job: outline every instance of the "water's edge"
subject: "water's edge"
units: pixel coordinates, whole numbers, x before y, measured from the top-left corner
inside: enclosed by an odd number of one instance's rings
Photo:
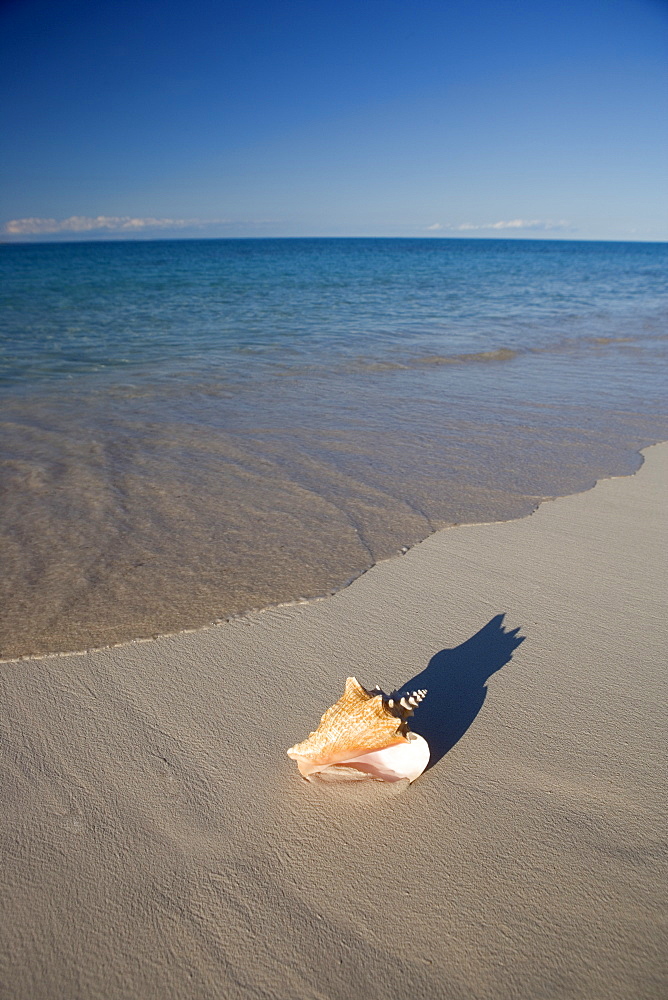
[[[638,450],[668,436],[664,389],[668,364],[668,246],[503,241],[442,243],[383,239],[147,245],[40,246],[0,254],[7,307],[0,318],[0,396],[0,490],[1,494],[0,657],[3,661],[94,649],[210,626],[260,610],[337,593],[377,563],[406,551],[442,527],[518,519],[545,499],[581,492],[599,479],[636,472]]]
[[[133,638],[106,645],[12,657],[0,657],[0,663],[6,664],[55,659],[72,656],[80,656],[147,643],[151,643],[167,638],[222,628],[233,623],[248,621],[257,616],[283,608],[295,607],[331,599],[348,588],[377,565],[397,559],[416,548],[428,538],[438,533],[482,525],[505,523],[530,517],[545,503],[552,502],[590,492],[600,483],[610,479],[627,478],[637,475],[645,464],[647,451],[668,441],[659,439],[633,451],[639,462],[634,472],[606,475],[596,479],[583,489],[543,498],[537,502],[531,511],[517,516],[489,521],[477,521],[463,522],[436,529],[400,553],[375,561],[337,588],[330,592],[249,609],[241,613],[232,615],[209,624]]]

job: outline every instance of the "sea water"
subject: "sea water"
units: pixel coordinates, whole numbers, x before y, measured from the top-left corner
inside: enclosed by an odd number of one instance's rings
[[[522,516],[548,497],[584,489],[603,476],[631,473],[639,466],[638,448],[668,436],[665,400],[668,363],[668,244],[513,240],[377,239],[268,239],[1,245],[0,474],[2,493],[1,655],[12,656],[86,648],[211,623],[256,607],[332,593],[378,560],[397,554],[441,526]]]

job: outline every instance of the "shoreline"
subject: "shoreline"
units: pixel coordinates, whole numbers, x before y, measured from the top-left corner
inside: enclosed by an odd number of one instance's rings
[[[448,532],[455,529],[509,523],[532,517],[545,504],[554,502],[567,497],[578,496],[591,491],[601,482],[636,476],[642,469],[645,459],[644,452],[668,442],[657,441],[634,451],[641,461],[634,472],[607,475],[593,480],[591,484],[576,492],[547,496],[537,500],[532,510],[513,517],[487,521],[460,522],[435,529],[412,545],[387,557],[379,559],[349,579],[346,583],[329,592],[249,609],[205,625],[195,625],[191,627],[162,632],[147,636],[139,636],[106,645],[88,646],[84,648],[22,655],[13,657],[3,657],[0,653],[0,664],[74,656],[83,656],[87,654],[152,642],[162,639],[219,629],[238,621],[269,612],[328,600],[355,584],[358,580],[378,566],[401,558],[421,545],[428,539],[442,532]]]
[[[7,315],[0,464],[2,578],[0,582],[0,655],[5,660],[114,647],[120,643],[209,626],[235,616],[335,593],[373,566],[449,525],[498,522],[530,513],[542,499],[579,492],[604,477],[636,471],[638,449],[668,437],[665,403],[666,334],[664,274],[668,248],[647,245],[529,246],[512,241],[400,244],[378,238],[359,246],[352,240],[290,241],[235,250],[235,243],[118,245],[27,247],[4,264],[12,309]]]
[[[1,764],[6,806],[0,819],[0,845],[8,859],[1,876],[6,918],[0,934],[0,977],[11,1000],[104,996],[105,1000],[245,1000],[249,997],[385,1000],[407,982],[415,1000],[501,1000],[545,996],[574,1000],[660,1000],[668,985],[665,951],[665,674],[668,441],[643,450],[644,463],[635,475],[601,479],[593,489],[542,503],[530,517],[435,532],[400,559],[384,560],[327,600],[274,608],[209,628],[87,652],[8,661],[0,665],[0,721],[6,753]],[[431,744],[431,767],[409,788],[378,783],[317,787],[302,780],[285,749],[304,738],[353,673],[367,687],[430,689],[411,726]]]

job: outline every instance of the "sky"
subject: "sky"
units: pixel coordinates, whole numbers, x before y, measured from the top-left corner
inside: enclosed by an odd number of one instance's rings
[[[368,236],[668,240],[668,0],[171,0],[0,0],[0,237],[1,241],[199,237]]]

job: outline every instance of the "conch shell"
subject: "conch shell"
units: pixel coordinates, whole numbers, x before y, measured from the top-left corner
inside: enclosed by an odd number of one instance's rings
[[[356,780],[373,778],[386,781],[415,780],[424,770],[429,760],[429,747],[423,737],[409,731],[406,720],[427,694],[425,690],[414,691],[410,695],[386,696],[378,687],[369,692],[353,677],[348,677],[342,697],[324,713],[318,727],[307,739],[288,750],[288,755],[297,762],[301,774],[310,781],[316,776],[323,780]]]

